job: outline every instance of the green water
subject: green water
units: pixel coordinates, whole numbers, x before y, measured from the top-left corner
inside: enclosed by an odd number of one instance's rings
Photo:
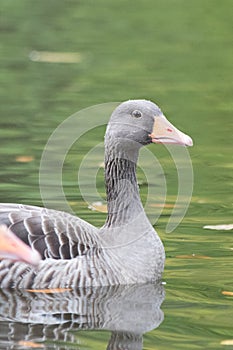
[[[189,150],[194,172],[194,188],[192,200],[186,216],[176,230],[169,234],[164,231],[171,213],[177,182],[176,170],[163,146],[152,148],[165,170],[167,183],[167,205],[159,218],[156,228],[164,242],[167,257],[164,275],[166,297],[162,306],[165,316],[163,323],[155,330],[145,334],[143,348],[150,349],[230,349],[233,345],[224,345],[223,340],[233,340],[233,294],[224,296],[223,291],[233,292],[233,238],[232,231],[203,230],[204,225],[232,224],[232,125],[233,57],[232,34],[232,15],[233,9],[231,0],[187,0],[105,1],[45,0],[41,2],[1,0],[1,56],[0,151],[0,201],[42,205],[39,187],[39,168],[41,155],[49,136],[60,123],[72,114],[86,107],[106,102],[140,98],[150,99],[158,104],[169,119],[193,138],[195,146]],[[104,214],[89,210],[78,189],[76,172],[82,158],[93,145],[94,140],[101,142],[105,128],[99,127],[81,138],[78,155],[72,149],[66,161],[63,180],[64,191],[73,210],[83,218],[99,226],[104,222]],[[76,52],[80,54],[80,62],[72,63],[34,61],[29,58],[32,51],[47,52]],[[93,333],[88,331],[74,334],[78,343],[71,346],[92,349],[107,347],[108,332]],[[143,173],[139,172],[142,200],[146,199],[147,189]],[[103,196],[104,188],[101,169],[98,174],[98,190]],[[66,348],[72,348],[67,340]]]

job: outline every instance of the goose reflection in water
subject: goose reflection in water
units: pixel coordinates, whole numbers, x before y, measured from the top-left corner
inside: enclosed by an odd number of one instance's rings
[[[0,290],[0,349],[8,350],[13,349],[26,349],[37,348],[63,350],[73,349],[77,346],[83,348],[78,339],[77,330],[105,330],[112,332],[106,349],[132,349],[137,350],[142,349],[143,339],[143,334],[158,327],[163,320],[163,313],[160,308],[165,295],[162,283],[157,284],[148,284],[121,286],[114,286],[90,288],[81,288],[71,291],[67,290],[63,291],[58,290],[48,294],[42,291],[12,290]]]

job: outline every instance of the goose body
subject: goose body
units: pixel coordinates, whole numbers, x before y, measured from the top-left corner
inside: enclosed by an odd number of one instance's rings
[[[153,282],[160,279],[164,268],[165,254],[161,240],[147,218],[140,199],[136,177],[136,167],[139,151],[141,147],[150,143],[174,143],[186,146],[192,146],[192,139],[178,130],[165,118],[158,106],[147,100],[132,100],[124,102],[118,106],[112,114],[105,135],[105,178],[108,208],[108,213],[106,221],[103,227],[99,229],[79,218],[64,212],[37,207],[12,204],[0,204],[0,223],[4,223],[25,243],[38,251],[43,259],[36,269],[24,263],[15,262],[5,259],[0,262],[0,286],[8,288],[69,288]]]

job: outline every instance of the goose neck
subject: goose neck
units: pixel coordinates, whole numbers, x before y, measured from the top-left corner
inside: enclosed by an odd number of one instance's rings
[[[136,165],[138,157],[138,150],[130,151],[127,153],[120,152],[112,149],[110,153],[108,149],[105,155],[105,179],[108,210],[108,214],[105,226],[112,227],[122,225],[128,223],[136,217],[140,213],[144,211],[141,203],[136,176]]]

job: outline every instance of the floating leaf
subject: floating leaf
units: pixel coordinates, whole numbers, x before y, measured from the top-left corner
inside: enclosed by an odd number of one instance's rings
[[[76,201],[69,201],[69,203],[72,207],[73,206],[80,204]]]
[[[176,258],[183,259],[211,259],[211,257],[207,256],[198,255],[194,254],[190,255],[180,255],[176,256]]]
[[[221,344],[222,345],[233,345],[233,339],[229,339],[231,340],[227,340],[221,341],[220,345]]]
[[[15,158],[17,159],[15,159],[17,162],[26,163],[30,162],[34,160],[34,157],[33,156],[29,156],[25,155],[26,156],[19,156]]]
[[[60,52],[40,51],[31,51],[29,55],[30,60],[33,61],[39,62],[56,63],[78,63],[80,62],[82,58],[80,54],[80,53],[64,52]]]
[[[100,202],[95,202],[91,203],[88,207],[88,209],[95,210],[100,212],[107,213],[107,205],[102,203],[103,202],[98,201]]]
[[[174,208],[174,204],[170,203],[152,203],[151,202],[150,207],[165,208],[170,209]],[[183,207],[180,205],[176,205],[176,207],[181,208]]]
[[[229,296],[233,296],[233,292],[229,291],[222,291],[221,293],[224,295]]]
[[[64,288],[55,288],[53,289],[27,289],[28,292],[35,293],[43,293],[47,294],[62,293],[67,291],[71,291],[73,289],[67,288],[68,289]]]
[[[22,340],[17,343],[20,346],[34,348],[44,348],[44,345],[39,343],[34,342],[30,341]]]
[[[106,163],[102,162],[97,165],[101,168],[105,168],[105,164]]]
[[[204,229],[219,230],[233,230],[233,224],[223,224],[221,225],[209,225],[203,226]]]

